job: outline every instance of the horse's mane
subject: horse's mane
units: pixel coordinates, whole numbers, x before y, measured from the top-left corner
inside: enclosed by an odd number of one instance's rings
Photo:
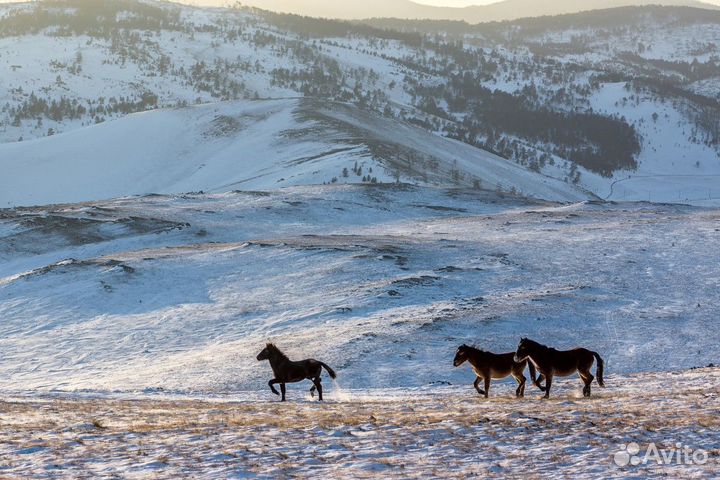
[[[522,340],[533,345],[537,347],[543,348],[549,350],[554,350],[554,349],[538,342],[527,338],[523,338]]]
[[[266,346],[269,350],[273,352],[278,356],[286,360],[289,360],[289,357],[285,354],[276,346],[272,343],[268,343]]]
[[[474,345],[470,345],[464,344],[461,346],[475,353],[486,353],[485,351],[481,349]]]

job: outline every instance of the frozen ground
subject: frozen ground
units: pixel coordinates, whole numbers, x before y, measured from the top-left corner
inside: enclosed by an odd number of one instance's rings
[[[578,380],[561,382],[555,400],[539,400],[537,389],[528,389],[529,399],[512,399],[509,384],[497,389],[495,399],[481,400],[469,386],[405,390],[334,391],[324,404],[312,402],[296,390],[291,403],[272,402],[269,392],[237,393],[226,397],[194,398],[159,396],[123,397],[43,396],[0,396],[0,474],[5,478],[98,478],[440,478],[716,478],[720,473],[718,431],[720,427],[719,370],[712,368],[672,374],[610,375],[607,387],[590,399],[579,398]],[[707,463],[694,465],[650,463],[618,467],[614,457],[629,441],[639,444],[641,459],[650,443],[670,454],[678,445],[707,454]]]

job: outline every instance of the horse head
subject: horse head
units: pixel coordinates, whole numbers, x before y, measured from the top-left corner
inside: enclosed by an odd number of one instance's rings
[[[457,348],[457,351],[453,363],[456,368],[468,360],[468,357],[470,349],[471,348],[464,344]]]
[[[273,344],[271,343],[267,343],[265,348],[256,356],[257,360],[260,361],[269,360],[271,357],[272,352],[275,348]]]
[[[528,359],[532,350],[532,347],[535,342],[523,337],[520,341],[514,357],[514,361],[518,363],[522,362]]]

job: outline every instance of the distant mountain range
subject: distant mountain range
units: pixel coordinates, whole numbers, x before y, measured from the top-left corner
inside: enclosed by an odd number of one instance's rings
[[[408,0],[365,0],[361,1],[313,0],[243,0],[241,4],[273,11],[318,17],[345,19],[390,18],[448,20],[461,20],[470,23],[510,20],[527,17],[567,14],[585,11],[626,6],[659,5],[687,6],[699,8],[718,9],[720,7],[707,3],[694,0],[555,0],[548,1],[528,0],[507,0],[484,6],[473,6],[462,8],[440,7],[419,4]]]

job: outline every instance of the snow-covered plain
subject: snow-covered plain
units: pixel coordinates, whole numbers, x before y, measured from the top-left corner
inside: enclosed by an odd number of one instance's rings
[[[268,193],[231,193],[219,195],[152,196],[73,205],[3,210],[0,225],[0,345],[0,388],[5,391],[56,390],[219,392],[265,388],[268,368],[253,359],[266,340],[274,340],[293,357],[316,355],[338,369],[343,387],[416,386],[445,381],[466,382],[469,373],[448,368],[456,345],[470,341],[492,350],[511,351],[522,334],[559,347],[586,345],[604,354],[610,372],[676,370],[717,362],[720,350],[716,326],[720,271],[715,260],[720,231],[718,210],[648,204],[546,203],[476,191],[397,186],[295,187]]]

